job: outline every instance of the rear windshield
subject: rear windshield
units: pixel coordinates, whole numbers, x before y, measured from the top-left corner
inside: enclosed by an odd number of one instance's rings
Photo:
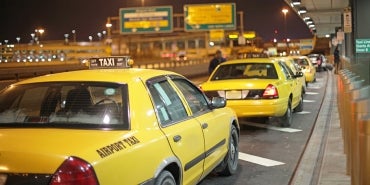
[[[276,79],[278,78],[276,70],[273,63],[239,63],[239,64],[235,64],[221,65],[214,74],[211,79],[211,81],[216,80],[237,79],[249,79],[253,78],[262,79]]]
[[[301,66],[305,66],[309,65],[308,61],[306,59],[296,58],[298,59],[294,59],[294,62],[299,65]]]
[[[29,127],[38,126],[49,126],[92,127],[107,127],[128,128],[128,120],[127,85],[111,83],[81,82],[59,82],[55,83],[38,83],[23,85],[11,86],[0,92],[0,125]]]

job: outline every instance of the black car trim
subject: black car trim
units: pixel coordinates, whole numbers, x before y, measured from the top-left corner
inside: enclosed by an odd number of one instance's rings
[[[212,147],[207,151],[206,151],[192,160],[186,164],[185,165],[184,170],[186,171],[188,170],[197,164],[201,161],[205,159],[205,158],[209,156],[219,148],[225,144],[226,143],[226,139],[224,139],[222,140],[214,146]]]

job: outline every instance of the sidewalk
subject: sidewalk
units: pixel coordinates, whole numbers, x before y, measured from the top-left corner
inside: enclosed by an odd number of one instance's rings
[[[309,142],[291,184],[298,185],[350,185],[351,183],[350,176],[346,174],[346,156],[344,152],[343,143],[342,130],[340,127],[340,123],[337,102],[337,75],[334,75],[331,70],[328,77],[328,86],[322,107],[321,108],[316,124]]]

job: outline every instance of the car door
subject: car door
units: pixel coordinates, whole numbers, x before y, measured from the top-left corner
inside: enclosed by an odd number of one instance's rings
[[[161,78],[153,79],[147,82],[147,83],[154,105],[158,118],[161,129],[166,136],[174,154],[181,162],[183,174],[183,184],[196,184],[199,180],[203,172],[203,166],[205,153],[204,152],[204,142],[203,131],[198,121],[190,116],[180,97],[172,84],[170,84],[167,78],[163,77]]]
[[[278,63],[280,64],[283,69],[283,70],[286,75],[291,87],[291,91],[293,95],[292,102],[292,108],[295,108],[299,103],[301,99],[301,96],[302,86],[299,81],[299,79],[294,77],[294,75],[293,71],[283,62]]]
[[[176,78],[173,81],[182,93],[191,111],[191,115],[198,121],[202,128],[205,140],[205,159],[204,168],[205,172],[204,175],[208,174],[216,165],[218,165],[219,161],[222,160],[228,149],[227,143],[229,136],[231,125],[231,121],[229,115],[225,113],[222,109],[210,109],[208,105],[208,101],[205,95],[198,88],[188,81],[184,79]]]

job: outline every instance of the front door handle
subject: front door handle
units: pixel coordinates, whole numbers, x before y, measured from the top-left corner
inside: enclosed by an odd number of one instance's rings
[[[202,125],[202,129],[204,129],[208,128],[208,124],[207,123],[203,123]]]
[[[181,140],[182,139],[180,135],[175,135],[173,138],[174,142],[177,142]]]

